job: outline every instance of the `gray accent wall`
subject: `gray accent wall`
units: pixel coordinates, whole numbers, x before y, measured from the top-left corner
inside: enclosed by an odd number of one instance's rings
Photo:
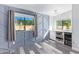
[[[44,39],[48,39],[49,37],[49,16],[47,15],[45,15],[37,13],[30,11],[17,8],[5,6],[6,5],[0,5],[0,53],[8,53],[11,51],[8,51],[12,49],[17,47],[18,46],[24,45],[24,38],[23,40],[24,36],[23,38],[22,34],[19,34],[19,32],[16,33],[20,35],[17,35],[17,37],[20,36],[22,36],[22,37],[16,40],[16,43],[19,43],[18,45],[16,44],[16,46],[15,47],[13,46],[11,41],[7,41],[8,39],[8,11],[11,10],[17,11],[21,11],[21,13],[32,14],[33,15],[37,14],[37,37],[35,38],[31,38],[34,39],[35,43],[37,40],[38,42],[44,40]],[[28,37],[26,32],[25,37],[26,40]],[[25,42],[29,43],[27,42],[28,40],[25,41]],[[30,32],[29,35],[31,35]],[[24,35],[25,34],[23,34],[23,35]],[[27,36],[27,37],[26,38],[26,36]]]
[[[8,16],[7,18],[8,14],[8,9],[7,11],[8,7],[4,7],[3,5],[0,5],[0,53],[4,53],[8,52],[8,47],[7,34],[7,24]]]

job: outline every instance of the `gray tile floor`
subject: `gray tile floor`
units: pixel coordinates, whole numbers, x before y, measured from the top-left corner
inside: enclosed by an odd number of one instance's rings
[[[24,47],[26,48],[21,47],[16,49],[14,53],[15,54],[78,54],[79,52],[77,52],[71,49],[71,47],[64,45],[55,41],[49,40],[44,40],[46,41],[35,43],[28,44]]]

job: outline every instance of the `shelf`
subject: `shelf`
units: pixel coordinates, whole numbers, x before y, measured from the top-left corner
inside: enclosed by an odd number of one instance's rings
[[[56,31],[56,40],[62,42],[63,44],[63,41],[65,45],[73,47],[72,46],[72,33],[70,32],[64,32]]]
[[[57,30],[56,35],[56,40],[61,41],[59,42],[63,42],[63,33],[62,32],[58,32]]]
[[[65,32],[72,33],[72,30],[57,30],[57,29],[53,31],[58,32]]]

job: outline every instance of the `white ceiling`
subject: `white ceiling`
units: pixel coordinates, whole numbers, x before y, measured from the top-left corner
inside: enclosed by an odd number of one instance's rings
[[[70,10],[72,10],[72,5],[70,4],[11,4],[7,5],[10,6],[24,9],[36,12],[40,13],[54,16],[55,15],[60,14],[64,12],[66,12]]]

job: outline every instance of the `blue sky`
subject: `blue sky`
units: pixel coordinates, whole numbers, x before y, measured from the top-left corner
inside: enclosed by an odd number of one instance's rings
[[[15,19],[18,20],[33,20],[33,18],[29,17],[22,17],[16,16]]]

